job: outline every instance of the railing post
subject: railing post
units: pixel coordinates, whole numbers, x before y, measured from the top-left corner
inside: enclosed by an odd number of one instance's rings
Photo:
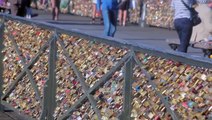
[[[131,118],[131,114],[132,104],[131,106],[132,100],[132,85],[133,71],[134,63],[132,57],[125,63],[124,70],[124,82],[125,80],[124,85],[124,100],[123,111],[119,118],[121,120],[130,120]]]
[[[56,36],[56,32],[54,38],[54,39],[50,41],[49,45],[50,45],[48,61],[49,61],[48,70],[48,80],[46,82],[44,90],[43,103],[43,108],[42,113],[40,119],[42,120],[46,119],[47,120],[54,120],[54,116],[53,116],[56,106],[56,97],[55,99],[56,93],[56,75],[55,71],[56,67],[57,48],[56,41],[57,41]]]
[[[4,111],[2,110],[4,109],[2,103],[2,99],[1,99],[3,94],[2,90],[3,92],[3,86],[2,88],[3,84],[3,57],[4,57],[1,51],[2,51],[4,47],[3,43],[4,39],[3,40],[4,28],[4,22],[0,23],[0,62],[1,60],[0,65],[0,111]]]
[[[85,82],[85,80],[83,76],[79,70],[78,70],[73,61],[69,56],[67,51],[65,50],[64,46],[66,46],[60,41],[62,40],[59,40],[62,47],[63,47],[63,51],[66,51],[65,54],[66,58],[67,56],[67,60],[68,60],[71,67],[75,73],[79,81],[79,82],[81,85],[84,92],[87,97],[89,102],[90,102],[91,106],[96,114],[99,120],[102,118],[100,111],[97,107],[97,104],[95,100],[91,94],[89,92],[89,88]]]

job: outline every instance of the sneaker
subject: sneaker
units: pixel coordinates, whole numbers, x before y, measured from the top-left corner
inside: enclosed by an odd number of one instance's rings
[[[127,24],[123,22],[122,26],[123,24],[124,28],[126,25]]]
[[[31,15],[26,15],[27,20],[28,19],[31,19]]]

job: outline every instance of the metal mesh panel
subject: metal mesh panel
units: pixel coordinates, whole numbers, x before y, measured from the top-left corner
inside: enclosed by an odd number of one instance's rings
[[[34,22],[4,15],[5,21],[0,17],[4,24],[1,28],[0,38],[3,39],[1,45],[4,45],[2,52],[2,60],[1,73],[3,77],[1,84],[3,88],[2,104],[8,104],[12,109],[16,110],[29,118],[44,119],[124,119],[166,119],[171,116],[174,120],[181,119],[208,119],[211,115],[210,91],[212,76],[211,71],[212,62],[204,59],[198,59],[176,53],[170,53],[141,46],[134,46],[130,45],[124,41],[106,38],[100,38],[76,32],[63,30],[54,26]]]

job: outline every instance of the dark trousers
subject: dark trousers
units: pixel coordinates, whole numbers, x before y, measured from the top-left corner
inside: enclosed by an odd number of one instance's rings
[[[191,22],[190,19],[186,18],[182,18],[178,19],[175,19],[174,24],[176,30],[178,34],[180,40],[180,44],[178,48],[178,51],[183,52],[185,52],[186,54],[190,41],[190,40],[192,33],[192,29],[193,27]]]

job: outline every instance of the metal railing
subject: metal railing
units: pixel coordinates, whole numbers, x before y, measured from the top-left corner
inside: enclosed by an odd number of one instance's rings
[[[208,88],[210,88],[210,83],[212,79],[211,71],[212,63],[209,59],[194,57],[184,54],[159,50],[143,46],[138,46],[132,45],[123,40],[114,39],[105,37],[88,35],[79,31],[64,30],[49,24],[6,15],[0,14],[1,25],[0,29],[1,49],[1,64],[0,68],[1,82],[1,104],[6,106],[21,114],[26,119],[46,119],[50,120],[55,119],[115,119],[125,120],[134,119],[163,119],[170,116],[175,120],[189,118],[201,118],[210,117],[211,111],[210,100]]]

